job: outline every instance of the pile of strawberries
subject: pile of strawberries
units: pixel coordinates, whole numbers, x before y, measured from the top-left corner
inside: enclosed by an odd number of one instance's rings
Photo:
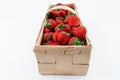
[[[80,25],[81,23],[80,18],[75,14],[74,14],[67,10],[61,9],[57,9],[59,10],[53,10],[47,13],[47,17],[46,22],[44,27],[44,31],[42,40],[41,45],[86,45],[86,38],[85,40],[87,30],[86,29],[85,27]],[[67,5],[67,6],[73,9],[75,9],[74,6],[74,4],[71,4]],[[63,5],[65,4],[60,4],[60,3],[55,6]]]

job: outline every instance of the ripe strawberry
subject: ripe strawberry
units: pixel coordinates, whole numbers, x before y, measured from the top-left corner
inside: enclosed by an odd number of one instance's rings
[[[62,24],[64,23],[60,24],[55,28],[55,31],[62,31],[69,32],[70,34],[71,30],[71,27],[67,24]]]
[[[66,15],[71,14],[72,14],[70,11],[66,10],[65,9]]]
[[[57,17],[56,20],[57,24],[65,23],[64,22],[64,18],[62,17]]]
[[[42,39],[41,44],[42,45],[46,42],[44,41],[46,40]]]
[[[44,36],[44,40],[47,41],[52,39],[52,34],[54,33],[45,33]]]
[[[57,40],[59,32],[54,32],[52,37],[53,41],[57,42]]]
[[[53,43],[53,41],[49,40],[48,42],[44,43],[44,45],[49,45]]]
[[[44,33],[48,33],[52,31],[48,28],[44,28]]]
[[[54,42],[50,40],[47,42],[43,44],[46,45],[58,45],[58,43],[56,42]]]
[[[80,20],[78,16],[74,15],[69,15],[67,19],[66,17],[66,23],[67,23],[71,26],[72,26],[76,27],[80,25]]]
[[[55,28],[57,26],[57,22],[56,21],[52,19],[48,19],[46,22],[46,23],[45,27],[48,28]]]
[[[54,42],[49,45],[60,45],[56,42]]]
[[[75,5],[74,4],[70,4],[67,6],[73,9],[75,9]]]
[[[69,38],[69,34],[63,31],[62,31],[60,32],[59,33],[57,39],[57,41],[63,44],[67,44],[68,41],[70,37]]]
[[[52,10],[50,13],[52,18],[54,19],[59,16],[59,14],[57,10]]]
[[[68,45],[83,45],[84,43],[85,42],[81,42],[77,37],[71,37],[68,43]]]
[[[58,3],[57,5],[56,3],[56,6],[63,5],[62,3]]]
[[[63,17],[67,16],[66,15],[66,14],[65,10],[60,9],[59,11],[59,15]]]
[[[81,38],[85,38],[86,36],[87,31],[85,27],[84,26],[80,26],[80,27],[75,28],[73,32],[76,37]]]

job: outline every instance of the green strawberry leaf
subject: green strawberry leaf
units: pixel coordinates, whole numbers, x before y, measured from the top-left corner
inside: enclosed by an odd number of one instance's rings
[[[47,41],[52,39],[52,36],[50,34],[47,38]]]
[[[84,43],[85,42],[81,42],[77,37],[73,42],[70,43],[73,45],[83,45]]]
[[[66,22],[66,20],[69,16],[69,14],[65,16],[64,22]]]
[[[74,13],[75,16],[78,16],[76,15],[78,14]]]
[[[69,16],[69,14],[65,16],[65,18],[66,20]]]
[[[65,27],[65,24],[60,24],[62,25],[58,26],[58,31]]]
[[[74,40],[73,42],[71,42],[72,45],[76,45],[75,44]]]
[[[50,12],[48,12],[47,15],[48,18],[50,19],[52,16]]]
[[[48,45],[48,43],[44,43],[43,45]]]
[[[47,19],[45,27],[48,28],[52,25],[50,23]]]
[[[78,45],[83,45],[85,43],[83,42],[79,42]]]

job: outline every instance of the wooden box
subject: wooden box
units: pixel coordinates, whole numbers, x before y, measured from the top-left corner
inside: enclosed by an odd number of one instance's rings
[[[39,33],[37,38],[36,43],[34,47],[34,52],[36,56],[38,64],[39,70],[40,73],[43,74],[59,74],[76,75],[86,75],[88,71],[89,64],[91,53],[92,46],[91,45],[90,41],[87,36],[86,39],[86,45],[84,46],[72,46],[62,45],[56,46],[52,46],[46,45],[48,46],[40,45],[43,34],[44,26],[45,22],[45,18],[44,20]],[[77,14],[76,8],[75,6],[75,10],[72,9],[64,6],[54,7],[50,7],[55,5],[50,5],[48,11],[53,10],[51,9],[56,9],[61,8],[69,10],[72,12]]]

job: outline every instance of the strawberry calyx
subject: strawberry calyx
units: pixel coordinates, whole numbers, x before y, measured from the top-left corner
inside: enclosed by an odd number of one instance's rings
[[[52,39],[52,35],[49,35],[46,40],[47,40],[47,41]]]
[[[51,24],[47,19],[45,27],[48,28],[52,25]]]
[[[51,18],[52,16],[50,12],[48,12],[47,15],[48,18]]]
[[[65,24],[62,24],[58,26],[58,31],[65,27]]]
[[[78,38],[74,38],[76,39],[72,42],[70,43],[73,45],[83,45],[84,43],[85,42],[81,42]]]

